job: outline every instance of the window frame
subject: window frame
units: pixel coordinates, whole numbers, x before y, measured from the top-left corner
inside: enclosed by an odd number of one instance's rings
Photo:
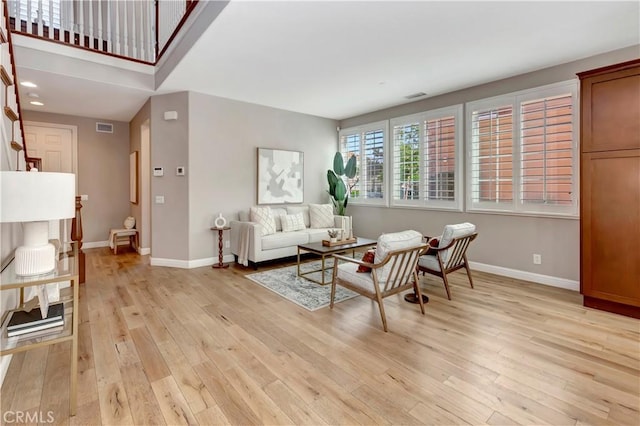
[[[464,117],[462,103],[445,107],[400,117],[389,120],[389,130],[390,134],[389,141],[389,177],[388,188],[390,204],[393,207],[407,207],[434,210],[462,211],[464,198],[463,188],[464,184],[463,121]],[[431,200],[424,197],[428,192],[429,181],[425,164],[425,150],[426,146],[425,123],[430,120],[440,119],[453,116],[455,121],[454,126],[455,131],[454,140],[455,145],[454,152],[455,159],[454,176],[454,200],[450,201],[444,200]],[[396,171],[398,166],[395,160],[395,127],[415,123],[419,124],[419,163],[420,189],[422,196],[416,200],[405,200],[394,197]]]
[[[552,216],[574,218],[579,218],[579,155],[578,144],[580,123],[579,118],[579,93],[577,80],[570,80],[525,90],[465,103],[466,173],[466,211],[471,212],[502,213],[541,216]],[[522,103],[557,96],[570,93],[572,97],[572,177],[571,181],[572,189],[572,200],[571,205],[557,205],[530,203],[523,202],[521,198],[521,191],[523,186],[522,171]],[[472,121],[474,111],[503,107],[508,105],[512,106],[512,138],[513,142],[512,151],[512,203],[502,203],[474,201],[473,192],[475,174],[479,173],[473,166],[474,143],[473,138],[473,125]]]
[[[349,196],[348,205],[355,205],[364,206],[368,205],[381,206],[388,206],[388,193],[389,189],[388,182],[388,139],[389,119],[338,130],[338,151],[342,154],[346,164],[345,152],[343,150],[343,137],[358,134],[360,135],[358,164],[357,163],[358,171],[357,177],[360,178],[360,174],[363,169],[362,159],[365,158],[365,133],[373,131],[382,131],[383,135],[382,148],[383,153],[382,158],[383,163],[382,168],[383,175],[382,190],[382,198],[362,198]]]

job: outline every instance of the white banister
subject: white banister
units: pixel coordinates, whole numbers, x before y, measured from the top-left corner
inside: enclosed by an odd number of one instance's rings
[[[155,62],[156,58],[171,38],[187,11],[188,4],[195,5],[193,1],[179,0],[87,0],[8,0],[9,14],[13,19],[14,31],[27,33],[52,40],[74,44],[84,47],[88,40],[88,48],[123,56],[148,62]]]

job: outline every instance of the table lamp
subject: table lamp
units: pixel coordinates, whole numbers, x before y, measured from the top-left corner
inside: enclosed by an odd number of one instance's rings
[[[49,241],[48,221],[75,217],[75,174],[65,173],[10,171],[1,171],[0,176],[0,222],[7,223],[23,222],[23,244],[15,250],[15,271],[17,276],[33,276],[52,272],[56,266],[56,249]]]

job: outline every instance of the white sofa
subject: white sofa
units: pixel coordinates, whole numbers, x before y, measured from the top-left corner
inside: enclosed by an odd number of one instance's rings
[[[256,263],[297,255],[297,246],[304,243],[317,242],[328,239],[327,230],[341,228],[343,216],[333,215],[333,206],[329,205],[294,205],[282,207],[270,207],[271,211],[275,220],[275,232],[264,236],[263,224],[250,221],[251,214],[249,209],[238,213],[239,219],[230,221],[231,252],[236,257],[236,261],[246,265],[245,259],[257,266]],[[301,212],[305,228],[293,231],[283,230],[282,216],[287,215],[296,215]],[[330,218],[324,217],[324,225],[333,219],[331,227],[317,227],[318,219],[313,224],[311,215],[315,213],[315,219],[320,208],[316,206],[322,206],[325,213],[331,207]],[[314,213],[310,213],[310,209],[314,209]]]

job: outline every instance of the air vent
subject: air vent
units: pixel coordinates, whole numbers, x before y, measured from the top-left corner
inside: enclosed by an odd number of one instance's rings
[[[104,123],[96,122],[96,132],[107,133],[113,133],[113,124],[109,123]]]
[[[427,94],[423,92],[420,92],[405,96],[406,99],[413,99],[421,97],[428,95]]]

